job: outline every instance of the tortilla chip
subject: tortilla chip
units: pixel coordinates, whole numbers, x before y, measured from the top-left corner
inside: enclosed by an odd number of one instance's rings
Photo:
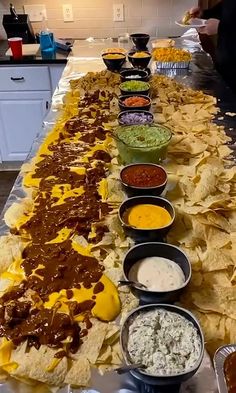
[[[54,356],[57,351],[45,346],[41,346],[38,351],[34,347],[30,348],[29,352],[25,352],[25,346],[23,345],[12,352],[11,360],[16,362],[19,365],[17,369],[12,372],[12,375],[17,377],[28,378],[52,385],[59,386],[63,384],[65,377],[67,373],[68,366],[68,362],[66,357],[63,358],[58,365],[53,371],[49,372],[46,371],[47,368],[53,360]]]
[[[108,324],[106,323],[101,322],[95,319],[91,319],[91,321],[93,325],[91,329],[89,329],[88,334],[83,340],[83,344],[80,347],[78,351],[73,357],[76,359],[83,357],[87,359],[91,364],[95,364],[98,357],[105,338],[108,327]]]
[[[7,270],[7,269],[11,264],[13,262],[21,258],[22,252],[26,245],[26,243],[22,241],[20,237],[14,235],[8,234],[10,235],[2,236],[0,238],[0,274]]]
[[[74,360],[70,369],[66,375],[65,378],[64,382],[73,386],[79,387],[81,386],[85,387],[89,385],[89,382],[91,378],[91,374],[89,361],[84,357],[78,357],[78,358],[75,362]]]

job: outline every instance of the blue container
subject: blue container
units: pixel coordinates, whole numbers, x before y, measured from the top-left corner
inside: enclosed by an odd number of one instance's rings
[[[54,37],[52,32],[43,31],[39,33],[40,48],[42,53],[49,54],[55,52],[56,46],[55,47]]]

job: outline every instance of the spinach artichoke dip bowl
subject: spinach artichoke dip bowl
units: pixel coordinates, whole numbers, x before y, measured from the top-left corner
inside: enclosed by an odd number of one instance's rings
[[[172,135],[170,130],[168,128],[158,124],[143,124],[145,125],[140,125],[118,126],[114,131],[114,136],[120,156],[122,164],[127,164],[135,162],[142,162],[157,163],[166,158],[167,150]]]
[[[196,373],[202,361],[204,350],[204,343],[203,334],[199,324],[193,315],[185,309],[173,305],[163,304],[150,304],[152,305],[141,306],[129,314],[122,327],[121,336],[121,345],[124,357],[127,364],[140,364],[144,366],[132,371],[132,374],[146,383],[153,383],[158,385],[179,384],[188,379]]]

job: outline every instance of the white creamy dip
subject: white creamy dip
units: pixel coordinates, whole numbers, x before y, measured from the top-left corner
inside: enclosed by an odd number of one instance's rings
[[[131,268],[129,272],[129,280],[138,282],[145,285],[150,291],[167,291],[174,290],[179,288],[183,285],[185,281],[185,277],[183,272],[179,265],[173,261],[162,257],[153,256],[142,259],[136,262]]]
[[[193,324],[184,317],[174,312],[170,312],[160,308],[152,311],[141,312],[133,317],[129,326],[129,332],[127,348],[132,363],[138,363],[146,365],[145,371],[152,375],[173,375],[187,371],[194,367],[199,360],[202,348],[202,342],[197,330]]]

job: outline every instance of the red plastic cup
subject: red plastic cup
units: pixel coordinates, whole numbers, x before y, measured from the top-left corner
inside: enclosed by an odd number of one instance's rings
[[[20,37],[13,37],[8,39],[9,46],[11,49],[13,58],[16,59],[20,59],[22,56],[22,38]]]

